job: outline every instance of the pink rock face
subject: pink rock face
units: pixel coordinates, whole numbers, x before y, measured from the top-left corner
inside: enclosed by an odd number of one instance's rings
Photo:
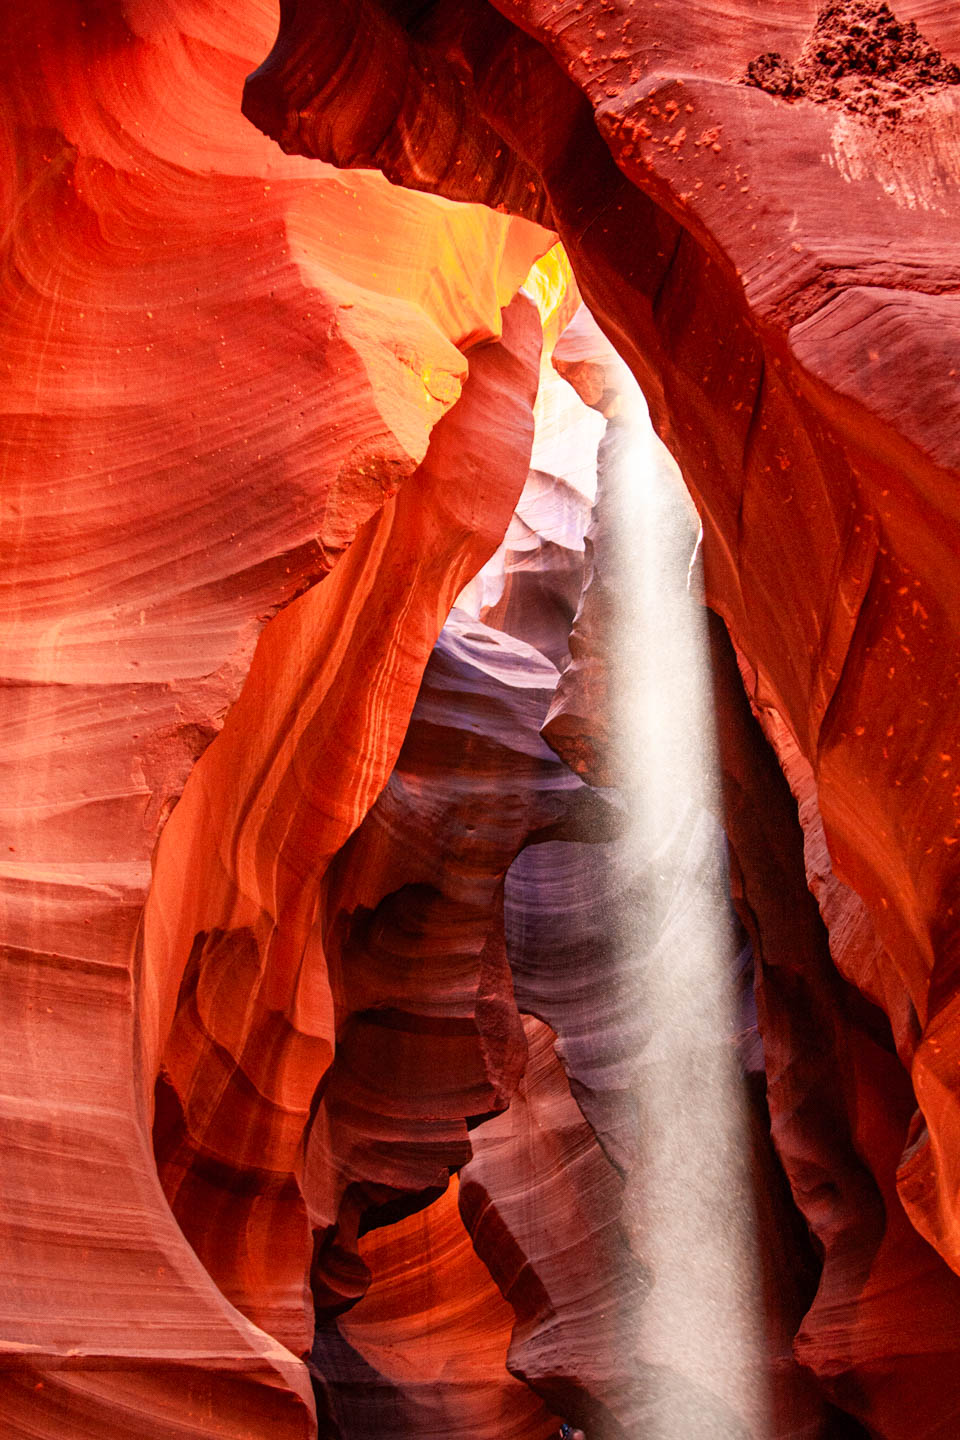
[[[516,1007],[503,939],[502,874],[521,844],[542,829],[556,830],[586,790],[549,752],[536,733],[556,674],[543,656],[455,612],[431,658],[398,763],[382,796],[331,868],[327,903],[330,976],[339,1019],[337,1052],[308,1136],[304,1184],[316,1237],[312,1282],[319,1327],[311,1356],[321,1402],[347,1434],[511,1433],[544,1436],[557,1427],[528,1389],[509,1377],[505,1363],[513,1316],[473,1252],[449,1202],[421,1210],[471,1154],[470,1123],[507,1105],[526,1066],[526,1042]],[[391,1303],[379,1282],[379,1265],[405,1279]],[[515,799],[505,808],[505,785]]]
[[[518,1316],[510,1353],[510,1366],[547,1399],[558,1413],[575,1416],[602,1432],[619,1437],[643,1381],[624,1360],[630,1349],[625,1329],[645,1280],[642,1266],[631,1252],[621,1223],[622,1181],[572,1097],[548,1027],[530,1015],[524,1020],[530,1051],[525,1078],[507,1113],[480,1127],[473,1139],[473,1157],[461,1175],[461,1209],[475,1246]]]
[[[586,309],[582,307],[553,348],[552,363],[556,373],[568,381],[583,403],[605,420],[597,456],[596,503],[585,536],[585,560],[582,589],[569,637],[570,663],[564,669],[544,725],[544,737],[571,767],[595,785],[618,784],[610,731],[611,703],[608,658],[615,637],[618,609],[611,563],[610,538],[618,522],[606,493],[611,471],[621,457],[626,441],[618,420],[631,379],[626,366]],[[659,444],[654,462],[665,471],[676,473],[669,452]]]

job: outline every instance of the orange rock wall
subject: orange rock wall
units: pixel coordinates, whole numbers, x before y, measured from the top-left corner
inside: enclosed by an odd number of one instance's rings
[[[538,310],[515,291],[558,229],[590,305],[639,378],[701,509],[709,599],[736,640],[745,687],[794,795],[764,746],[722,642],[716,651],[735,897],[754,948],[772,1130],[792,1202],[754,1111],[779,1436],[869,1433],[893,1440],[955,1435],[960,1266],[954,940],[957,808],[957,143],[959,30],[948,7],[910,0],[898,8],[943,56],[883,30],[897,65],[866,81],[847,54],[832,89],[817,69],[818,8],[809,0],[754,5],[593,3],[284,4],[279,43],[246,88],[244,110],[287,154],[239,114],[244,78],[274,42],[276,13],[259,0],[43,0],[0,21],[7,65],[3,98],[3,679],[0,904],[5,1005],[0,1418],[11,1437],[307,1437],[319,1433],[549,1436],[562,1416],[612,1436],[635,1432],[640,1400],[616,1357],[644,1266],[620,1228],[624,1117],[604,1046],[618,1033],[609,993],[589,998],[605,1025],[583,1027],[584,998],[545,953],[562,874],[572,895],[601,874],[610,809],[539,740],[579,576],[576,541],[536,517],[556,474],[532,457],[535,396],[548,423]],[[492,558],[507,531],[499,599],[439,630],[462,587]],[[595,697],[569,727],[588,775],[604,716]],[[573,957],[605,942],[593,912],[563,936]],[[845,0],[836,23],[875,27],[878,7]]]
[[[331,982],[327,950],[326,870],[389,777],[433,642],[457,591],[495,546],[519,493],[531,444],[540,329],[535,307],[520,296],[505,314],[503,340],[475,352],[462,399],[436,427],[425,459],[407,487],[372,518],[332,575],[285,610],[264,632],[245,686],[217,741],[196,766],[158,848],[144,926],[145,984],[158,998],[161,1034],[171,1033],[162,1054],[163,1076],[181,1110],[164,1142],[161,1173],[175,1212],[222,1290],[241,1309],[298,1353],[309,1348],[312,1323],[304,1304],[311,1249],[306,1225],[333,1182],[329,1169],[310,1183],[310,1150],[303,1161],[303,1137],[320,1083],[332,1084],[330,1064],[345,1042],[346,1006]],[[301,1244],[282,1247],[266,1275],[248,1273],[246,1255],[223,1249],[224,1237],[245,1237],[250,1210],[266,1231],[300,1222]],[[498,414],[498,445],[489,438],[490,415]]]
[[[325,820],[289,837],[300,867],[323,863],[387,778],[428,653],[455,591],[497,544],[527,470],[540,324],[526,300],[500,316],[549,236],[528,223],[395,191],[378,176],[348,177],[280,156],[238,113],[243,78],[272,40],[276,18],[269,5],[51,3],[0,20],[6,67],[2,102],[4,545],[2,958],[5,1002],[1,1429],[8,1436],[310,1436],[314,1403],[303,1361],[309,1240],[289,1159],[310,1091],[329,1045],[324,987],[304,988],[289,950],[250,1009],[251,990],[218,995],[223,936],[175,947],[189,913],[179,888],[169,908],[142,921],[157,836],[245,683],[263,626],[305,590],[280,621],[289,652],[285,699],[263,653],[246,704],[255,717],[241,766],[265,760],[269,786],[324,791]],[[257,856],[257,825],[270,817],[269,794],[224,786],[214,801],[235,811],[247,797],[242,943],[229,955],[234,980],[256,981],[249,916],[266,944],[294,875],[269,878]],[[167,1041],[185,967],[204,1023],[241,1049],[252,1028],[272,1050],[249,1119],[219,1051],[196,1094],[187,1008]],[[232,906],[214,893],[233,843],[225,830],[210,838],[201,864],[187,809],[156,858],[158,895],[191,875],[222,929]],[[159,1127],[171,1148],[164,1179],[175,1208],[185,1193],[218,1230],[188,1244],[158,1181],[150,1130],[154,1077],[164,1056]],[[196,1147],[178,1126],[181,1108],[195,1128],[238,1127],[226,1160],[209,1147],[201,1174],[188,1168]],[[319,724],[338,736],[337,794],[307,761]],[[362,670],[324,710],[345,652]],[[254,1180],[238,1201],[231,1179],[254,1149]],[[257,1244],[276,1223],[283,1238],[279,1267]],[[499,447],[486,441],[485,402],[499,410]],[[462,484],[481,445],[484,473]],[[333,568],[346,551],[350,582]]]
[[[732,13],[709,0],[644,9],[627,0],[581,5],[534,0],[479,1],[456,8],[355,5],[337,19],[338,49],[310,5],[290,3],[274,52],[247,84],[246,111],[287,149],[347,165],[374,164],[420,188],[451,189],[451,152],[468,157],[483,126],[492,125],[517,164],[539,175],[539,193],[519,206],[508,175],[476,171],[476,198],[549,216],[563,239],[585,298],[642,383],[657,427],[678,460],[702,514],[708,600],[724,618],[744,658],[750,696],[802,802],[808,874],[829,926],[834,964],[886,1015],[899,1064],[885,1081],[866,1061],[851,1079],[845,1111],[881,1187],[887,1243],[908,1223],[943,1256],[942,1284],[960,1267],[957,1211],[958,1097],[954,942],[960,790],[956,781],[958,645],[958,266],[956,196],[960,37],[951,7],[906,0],[890,15],[878,4],[763,4]],[[829,1389],[880,1435],[913,1434],[920,1395],[927,1434],[949,1436],[957,1423],[950,1390],[921,1380],[953,1346],[952,1302],[937,1302],[937,1332],[903,1347],[890,1339],[894,1302],[876,1270],[883,1322],[869,1319],[869,1289],[851,1341],[839,1341],[833,1311],[814,1310],[801,1352]],[[381,94],[392,127],[374,126],[364,92],[350,91],[340,66],[346,32],[371,74],[408,64],[402,105]],[[465,103],[444,106],[426,71],[459,76]],[[904,1238],[900,1252],[919,1312],[928,1305]],[[801,1181],[793,1186],[815,1234],[825,1216]],[[337,124],[311,125],[319,95],[336,105]],[[415,171],[401,160],[402,136],[420,135]],[[768,81],[772,73],[803,76],[803,96]],[[901,1102],[892,1099],[900,1075],[910,1082]],[[862,58],[876,39],[874,68]]]

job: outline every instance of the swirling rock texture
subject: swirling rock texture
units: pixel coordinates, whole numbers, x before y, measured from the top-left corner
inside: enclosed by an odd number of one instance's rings
[[[506,1108],[528,1066],[525,1034],[518,1015],[504,943],[503,874],[522,845],[604,828],[604,807],[551,752],[537,733],[557,676],[553,665],[535,650],[454,610],[429,663],[400,757],[385,791],[331,868],[328,915],[331,986],[342,1018],[337,1050],[306,1144],[305,1181],[317,1241],[312,1288],[320,1324],[312,1364],[344,1433],[391,1433],[390,1408],[377,1410],[372,1377],[362,1389],[367,1420],[355,1416],[357,1371],[340,1371],[343,1341],[355,1348],[378,1312],[374,1296],[365,1291],[372,1262],[362,1232],[436,1196],[470,1156],[486,1116]],[[430,1338],[427,1317],[411,1303],[408,1322],[389,1347],[403,1368],[393,1383],[407,1398],[407,1409],[424,1411],[446,1345],[449,1387],[431,1402],[437,1414],[418,1434],[550,1433],[531,1408],[531,1396],[502,1370],[509,1328],[502,1345],[500,1382],[477,1369],[476,1384],[463,1390],[456,1377],[459,1350],[472,1344],[440,1333]],[[444,1239],[452,1212],[427,1210],[415,1230],[385,1230],[374,1249],[380,1264],[409,1275],[411,1267],[436,1266],[434,1285],[448,1285],[446,1244],[465,1240],[461,1226]],[[427,1254],[411,1249],[411,1242],[436,1225]],[[336,1313],[362,1294],[363,1300],[336,1325]],[[413,1344],[416,1323],[426,1331],[419,1347]]]
[[[4,13],[3,188],[4,463],[3,844],[3,1281],[0,1428],[8,1436],[306,1436],[314,1432],[305,1295],[310,1233],[290,1163],[329,1044],[330,1005],[320,969],[278,958],[293,877],[273,874],[270,797],[275,786],[309,790],[299,822],[287,811],[293,865],[323,867],[388,777],[429,651],[455,593],[498,544],[527,473],[540,336],[536,310],[515,289],[552,237],[526,222],[392,190],[378,175],[352,179],[282,156],[239,115],[241,81],[270,43],[275,19],[268,5],[67,3]],[[282,683],[263,651],[246,702],[257,721],[231,762],[227,735],[219,773],[249,773],[205,804],[202,777],[157,863],[153,911],[142,924],[155,838],[246,679],[259,632],[279,609]],[[151,1095],[162,1057],[157,1149],[168,1198],[209,1221],[185,1238],[159,1186],[150,1135]],[[244,903],[231,904],[231,854],[242,853]],[[202,1096],[191,1088],[198,1030],[206,1050]],[[322,770],[309,755],[322,733],[331,736]],[[347,651],[361,671],[332,682]],[[264,989],[256,966],[275,935]],[[237,1063],[253,1035],[260,1065]],[[280,1261],[254,1238],[277,1233]]]
[[[578,4],[528,0],[409,7],[364,1],[319,15],[312,4],[287,4],[277,46],[246,87],[246,112],[289,152],[382,169],[393,179],[546,219],[559,230],[588,304],[642,383],[655,425],[679,462],[703,518],[707,595],[739,646],[751,699],[801,801],[807,870],[829,928],[833,965],[885,1019],[849,1018],[879,1051],[834,1088],[835,1123],[873,1179],[876,1221],[854,1237],[856,1202],[832,1209],[791,1151],[786,1113],[804,1114],[790,1083],[781,1089],[774,1123],[794,1192],[832,1271],[806,1324],[801,1352],[827,1391],[878,1435],[954,1435],[958,1422],[952,1375],[957,1316],[953,1277],[960,1268],[956,1175],[960,1152],[954,947],[960,790],[956,783],[957,679],[958,260],[956,200],[960,34],[954,8],[912,0],[895,7],[858,0],[722,7],[709,0],[644,8],[625,0]],[[473,163],[494,128],[500,169]],[[774,1054],[803,1048],[775,1023]],[[899,1248],[905,1291],[884,1268]],[[810,1165],[819,1145],[807,1134],[802,1160]]]
[[[437,427],[413,485],[378,511],[327,581],[290,607],[265,631],[246,684],[220,739],[197,766],[163,837],[145,918],[145,956],[157,976],[159,1005],[177,1009],[164,1057],[164,1074],[185,1113],[163,1147],[167,1187],[189,1233],[199,1225],[197,1245],[215,1243],[209,1262],[222,1287],[244,1310],[287,1307],[288,1321],[269,1320],[298,1351],[310,1340],[303,1310],[303,1257],[285,1250],[293,1274],[272,1265],[267,1285],[277,1293],[272,1301],[236,1265],[245,1261],[216,1245],[207,1208],[191,1190],[222,1167],[238,1166],[241,1173],[224,1181],[223,1201],[245,1211],[259,1194],[264,1224],[275,1226],[269,1196],[301,1204],[289,1190],[313,1096],[330,1063],[337,1016],[327,970],[322,909],[327,866],[385,783],[439,625],[462,582],[488,554],[505,526],[527,467],[540,333],[536,309],[521,297],[505,315],[503,340],[478,352],[461,401]],[[451,468],[476,480],[464,493],[450,489]],[[497,448],[486,433],[490,413],[503,416]],[[169,984],[187,966],[179,995]]]
[[[578,314],[585,314],[563,250],[558,245],[530,272],[524,287],[536,296],[544,327],[544,344],[535,410],[535,436],[529,477],[500,549],[458,598],[458,606],[534,646],[563,671],[570,657],[571,629],[583,585],[587,533],[597,489],[597,448],[605,428],[602,418],[579,402],[577,393],[561,380],[556,358],[561,337],[564,346]]]
[[[648,1035],[612,964],[618,810],[609,755],[603,569],[610,519],[594,487],[617,435],[617,360],[575,308],[579,291],[640,382],[699,508],[713,637],[727,836],[741,933],[742,1055],[747,1074],[775,1436],[952,1440],[960,1427],[960,1135],[954,913],[957,903],[957,344],[960,22],[932,0],[772,0],[732,9],[713,0],[462,0],[283,1],[279,39],[265,62],[277,19],[267,0],[40,0],[3,18],[4,341],[3,963],[2,1423],[10,1437],[512,1436],[544,1440],[567,1418],[614,1440],[656,1423],[628,1329],[656,1277],[622,1211],[641,1170],[632,1125],[633,1057]],[[746,1433],[735,1415],[688,1388],[688,1432]],[[703,846],[719,864],[718,817],[702,816]]]

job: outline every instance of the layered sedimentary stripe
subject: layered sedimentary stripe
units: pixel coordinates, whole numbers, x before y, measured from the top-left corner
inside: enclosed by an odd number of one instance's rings
[[[343,177],[282,156],[238,114],[242,78],[273,37],[271,7],[132,4],[111,8],[52,2],[2,20],[7,67],[3,108],[3,525],[2,903],[8,1027],[2,1090],[9,1161],[3,1172],[2,1418],[9,1434],[309,1435],[313,1404],[304,1367],[228,1303],[176,1226],[156,1178],[148,1115],[157,1053],[156,976],[141,951],[140,919],[156,836],[240,690],[264,622],[324,575],[423,462],[434,425],[456,402],[470,366],[460,347],[500,336],[502,311],[549,236],[521,221],[396,192],[377,176]],[[275,1293],[266,1263],[245,1283]],[[436,522],[461,536],[471,514]],[[207,975],[198,1003],[216,1007]],[[440,628],[433,592],[426,625]],[[177,1116],[168,1086],[163,1122]]]
[[[335,1047],[340,1065],[349,1065],[349,1012],[328,969],[331,903],[326,869],[383,788],[399,751],[426,661],[454,596],[499,542],[527,471],[540,340],[540,322],[532,304],[520,296],[505,313],[502,340],[471,352],[471,372],[460,401],[434,431],[426,458],[409,483],[366,527],[328,579],[286,609],[263,633],[246,685],[221,734],[196,766],[160,843],[145,926],[145,994],[154,996],[165,1078],[178,1101],[161,1155],[161,1170],[174,1210],[216,1281],[237,1306],[301,1351],[311,1344],[305,1297],[311,1254],[306,1214],[315,1222],[335,1173],[325,1163],[314,1178],[309,1154],[302,1174],[304,1134],[322,1081],[336,1094]],[[230,1237],[244,1232],[255,1214],[264,1234],[276,1233],[265,1268],[251,1267]]]

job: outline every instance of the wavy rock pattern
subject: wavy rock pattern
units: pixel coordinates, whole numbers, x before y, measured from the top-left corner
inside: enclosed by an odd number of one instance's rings
[[[767,1109],[756,1095],[754,1138],[778,1436],[852,1434],[954,1440],[958,1415],[960,1082],[957,1077],[957,511],[958,19],[934,0],[904,0],[893,96],[861,106],[863,34],[895,24],[866,0],[750,6],[469,0],[456,6],[286,0],[276,47],[247,85],[245,109],[287,156],[240,117],[242,79],[273,40],[273,7],[192,0],[41,1],[0,21],[8,64],[2,106],[4,703],[0,726],[4,1035],[0,1420],[11,1437],[307,1437],[332,1434],[497,1434],[545,1440],[561,1416],[622,1436],[650,1420],[647,1361],[624,1374],[629,1319],[655,1279],[622,1210],[637,1184],[631,1057],[645,1030],[608,971],[610,809],[539,738],[560,665],[567,667],[544,733],[581,776],[607,781],[602,502],[586,534],[603,416],[615,437],[616,380],[574,326],[556,363],[599,415],[585,410],[548,366],[577,294],[557,253],[535,282],[541,320],[516,288],[557,227],[585,297],[638,376],[703,514],[708,595],[736,640],[748,695],[794,794],[758,737],[724,641],[715,647],[736,899],[753,948],[770,1124],[794,1201],[815,1239],[812,1254],[765,1136]],[[799,57],[804,85],[743,85],[770,56]],[[822,35],[844,56],[836,86],[810,71]],[[756,1074],[761,1053],[745,997],[743,1055]]]
[[[332,1174],[315,1181],[299,1177],[304,1131],[321,1080],[335,1093],[334,1047],[345,1065],[349,1048],[327,954],[328,866],[388,779],[440,621],[463,582],[488,556],[506,525],[528,466],[540,333],[536,309],[520,296],[505,315],[503,341],[476,351],[462,400],[437,426],[415,480],[373,518],[329,578],[289,607],[264,632],[246,684],[217,741],[197,764],[160,844],[145,922],[145,957],[157,978],[162,1032],[173,1025],[163,1056],[164,1074],[179,1100],[183,1118],[164,1143],[160,1171],[175,1212],[221,1288],[237,1306],[299,1351],[310,1347],[304,1290],[309,1259],[307,1219],[322,1202],[312,1192],[330,1187]],[[264,1256],[269,1272],[266,1294],[251,1284],[240,1257],[217,1247],[220,1232],[244,1236],[248,1213],[260,1211],[265,1229],[301,1225],[301,1243]],[[488,436],[492,414],[499,416],[497,445]],[[184,972],[179,999],[171,981]]]
[[[637,1181],[637,1057],[650,1037],[650,1020],[629,988],[615,936],[622,897],[616,894],[608,824],[583,826],[576,813],[588,793],[561,767],[541,762],[523,783],[535,787],[524,805],[531,839],[508,870],[505,892],[505,936],[513,983],[507,1003],[549,1019],[560,1038],[529,1014],[524,1023],[531,1049],[518,1089],[519,1070],[493,1103],[506,1112],[471,1129],[448,1154],[448,1163],[463,1163],[463,1209],[480,1255],[518,1315],[506,1362],[557,1411],[611,1436],[628,1434],[650,1421],[668,1391],[674,1406],[684,1397],[691,1419],[706,1398],[678,1373],[659,1366],[638,1346],[637,1313],[646,1292],[643,1225],[627,1224],[626,1202]],[[364,837],[382,833],[375,852],[403,862],[399,875],[464,886],[483,904],[475,951],[492,924],[501,927],[498,872],[518,844],[519,832],[498,852],[506,795],[516,807],[523,754],[547,756],[537,734],[557,673],[529,647],[454,613],[430,662],[397,769],[381,800],[335,864],[345,877],[373,876],[377,866],[362,858]],[[464,924],[424,886],[395,888],[372,917],[363,906],[360,944],[351,945],[335,972],[374,979],[388,990],[362,988],[368,1007],[379,997],[395,1029],[399,972],[408,1011],[412,976],[424,986],[418,1002],[432,1017],[431,1028],[399,1063],[374,1063],[326,1089],[319,1114],[327,1121],[319,1174],[336,1172],[338,1109],[379,1089],[381,1117],[351,1149],[351,1162],[367,1169],[340,1212],[334,1248],[326,1244],[317,1299],[332,1311],[363,1290],[369,1279],[344,1245],[357,1233],[360,1206],[383,1225],[399,1204],[373,1189],[377,1176],[414,1188],[425,1141],[411,1144],[410,1093],[464,1115],[469,1098],[437,1093],[432,1049],[446,1004],[440,972],[423,966],[425,954],[449,965],[449,935],[464,935]],[[334,1326],[320,1326],[314,1365],[342,1428],[389,1426],[394,1404],[414,1414],[385,1376],[343,1350],[354,1308]],[[793,1209],[783,1197],[767,1231],[781,1265],[770,1289],[790,1275],[794,1252],[776,1230]],[[567,779],[552,799],[566,804],[566,824],[536,827],[533,800],[552,794],[551,773]],[[504,710],[505,682],[528,684],[539,677],[525,704]],[[532,574],[530,596],[550,611],[551,577]],[[391,1361],[412,1379],[417,1360],[398,1339]],[[421,1170],[421,1204],[443,1184],[442,1170]],[[777,1165],[758,1130],[757,1151],[776,1187]],[[779,1355],[786,1388],[803,1386],[788,1356]],[[483,890],[476,887],[483,856],[495,871]],[[442,1066],[445,1075],[471,1073],[463,1060]],[[702,838],[716,852],[718,831],[708,823]],[[436,817],[442,813],[445,839],[436,852]],[[414,1075],[414,1085],[388,1083],[390,1074]],[[794,1331],[780,1321],[781,1344],[788,1345]],[[451,1141],[434,1119],[435,1142]],[[471,737],[465,746],[451,739],[461,729]],[[474,1023],[482,1032],[484,1015],[477,1004]]]
[[[913,1107],[907,1070],[899,1063],[916,1041],[916,1018],[902,989],[876,990],[884,956],[864,903],[832,873],[811,772],[781,720],[762,713],[771,752],[757,733],[742,690],[755,694],[756,676],[746,666],[742,684],[718,621],[713,646],[721,751],[727,784],[726,825],[735,861],[736,889],[758,961],[757,990],[767,1095],[755,1099],[753,1162],[767,1284],[766,1333],[773,1355],[775,1433],[831,1434],[840,1419],[826,1414],[789,1352],[798,1327],[797,1352],[838,1405],[889,1436],[913,1433],[918,1415],[904,1402],[955,1349],[956,1277],[911,1228],[896,1188],[896,1168]],[[519,1001],[570,1030],[563,1049],[583,1111],[621,1164],[630,1164],[629,1061],[645,1044],[642,1027],[630,1038],[622,1020],[607,1025],[622,1042],[622,1059],[604,1069],[596,1029],[585,1037],[584,1014],[638,1013],[619,990],[613,955],[592,1006],[580,992],[566,1007],[550,966],[555,945],[575,946],[578,916],[558,898],[577,889],[555,883],[566,870],[562,859],[536,873],[530,852],[515,865],[521,911],[519,931],[531,956],[534,995],[518,980]],[[543,733],[586,771],[604,779],[607,698],[604,650],[611,607],[602,564],[591,567],[572,641],[575,657],[562,679]],[[554,362],[588,400],[615,411],[617,359],[581,319],[555,349]],[[603,894],[603,865],[585,891],[584,953],[602,954],[612,896]],[[798,1206],[822,1250],[822,1271],[796,1234],[777,1169],[763,1139],[768,1122]],[[924,1416],[932,1434],[950,1434],[958,1402],[951,1385],[941,1384],[925,1400]],[[911,1317],[911,1347],[891,1346],[891,1313]],[[610,521],[598,505],[590,544],[602,556]],[[530,910],[538,911],[545,940],[530,947]],[[777,752],[795,794],[792,800],[772,753]],[[600,489],[608,446],[600,446]]]
[[[281,156],[238,113],[242,79],[275,33],[271,6],[137,0],[111,7],[47,1],[0,21],[6,68],[3,105],[4,568],[2,916],[5,1007],[2,1356],[0,1427],[9,1436],[310,1436],[314,1427],[308,1374],[281,1339],[305,1347],[305,1288],[273,1264],[268,1237],[293,1256],[310,1244],[295,1184],[274,1169],[266,1124],[251,1138],[221,1051],[203,1099],[162,1084],[158,1132],[176,1156],[167,1179],[175,1203],[183,1180],[181,1112],[237,1127],[238,1145],[256,1157],[245,1198],[231,1192],[238,1154],[210,1155],[192,1179],[199,1213],[224,1226],[187,1245],[158,1185],[149,1132],[149,1094],[185,964],[188,1001],[172,1044],[182,1067],[190,1018],[235,1041],[254,1020],[269,1045],[285,1027],[270,996],[250,1015],[242,988],[223,991],[224,967],[253,985],[257,936],[222,911],[168,968],[181,897],[141,929],[155,838],[242,687],[264,622],[348,556],[370,592],[387,542],[398,540],[407,485],[447,496],[419,513],[422,569],[395,576],[363,613],[367,642],[406,615],[402,661],[360,693],[382,717],[382,779],[390,771],[389,725],[399,742],[423,664],[453,593],[498,542],[527,469],[539,328],[527,301],[500,316],[548,235],[527,223],[394,190],[376,175],[350,178]],[[448,484],[451,449],[461,477],[482,422],[470,386],[497,406],[501,448],[483,442],[484,481],[463,501]],[[289,1135],[302,1086],[275,1048],[260,1103]],[[323,635],[314,601],[332,579],[303,596],[283,635],[302,646]],[[333,806],[344,834],[379,789],[376,769]],[[321,998],[301,992],[308,1069],[324,1052]],[[334,720],[353,764],[365,703]],[[254,700],[257,732],[282,710],[269,678]],[[194,857],[182,825],[167,847],[174,872]],[[313,662],[300,648],[288,677],[305,675]],[[436,422],[451,414],[446,456]],[[434,550],[428,513],[445,538]],[[157,857],[159,893],[170,861]],[[242,1315],[229,1301],[255,1297]]]
[[[535,408],[535,435],[530,474],[505,538],[495,555],[458,597],[458,607],[535,647],[562,671],[569,658],[569,638],[583,579],[585,536],[596,495],[596,450],[604,428],[601,418],[585,408],[568,384],[563,383],[553,363],[558,341],[565,336],[580,305],[578,292],[561,247],[557,246],[539,262],[524,284],[537,302],[545,333]]]
[[[320,1327],[313,1360],[324,1391],[358,1314],[378,1312],[367,1296],[370,1272],[363,1230],[420,1205],[446,1188],[448,1174],[470,1158],[476,1120],[506,1107],[526,1068],[527,1056],[504,945],[503,875],[522,845],[565,834],[592,833],[606,825],[604,806],[547,749],[537,733],[557,678],[553,665],[535,650],[454,610],[431,657],[397,764],[385,791],[331,868],[326,907],[330,980],[338,1021],[337,1051],[307,1138],[304,1188],[317,1241],[312,1277]],[[433,1398],[446,1430],[469,1435],[478,1421],[467,1393],[457,1410],[457,1357],[452,1352],[447,1367],[450,1396]],[[399,1388],[420,1395],[413,1408],[427,1404],[427,1359],[417,1347],[405,1362],[412,1369]],[[367,1373],[364,1426],[374,1425],[377,1392],[386,1396],[389,1365],[378,1380]],[[378,1248],[387,1264],[399,1265],[411,1239],[389,1233]],[[499,1406],[507,1379],[500,1353],[500,1377],[488,1368],[483,1387]],[[356,1416],[335,1380],[331,1408]],[[363,1296],[337,1327],[321,1323]],[[441,1327],[434,1353],[456,1339]],[[411,1307],[408,1323],[430,1327]],[[391,1424],[386,1400],[378,1424]],[[407,1265],[423,1265],[424,1257],[410,1254]]]
[[[580,7],[537,0],[476,1],[451,13],[430,5],[388,23],[404,30],[411,62],[402,106],[390,106],[392,152],[384,154],[363,93],[346,90],[311,6],[291,4],[272,60],[248,82],[249,112],[289,146],[339,163],[380,165],[418,188],[448,189],[452,153],[468,158],[484,125],[497,130],[505,153],[534,170],[587,302],[641,379],[656,425],[678,460],[702,511],[708,600],[725,618],[755,678],[752,697],[788,762],[799,751],[816,791],[818,822],[808,808],[808,859],[834,934],[834,953],[865,994],[885,1007],[913,1091],[890,1109],[883,1173],[900,1157],[898,1190],[914,1227],[960,1271],[956,1171],[960,1132],[953,931],[960,815],[954,760],[957,708],[958,389],[957,382],[957,88],[951,83],[910,89],[895,122],[852,112],[841,102],[783,98],[734,82],[758,54],[801,55],[818,18],[807,1],[745,8],[667,3],[645,14],[627,0]],[[899,1347],[860,1317],[856,1408],[880,1435],[914,1422],[906,1358],[895,1396],[880,1373]],[[908,1],[896,8],[952,64],[960,55],[960,31],[946,7]],[[464,76],[471,107],[439,107],[423,96],[424,65]],[[337,125],[294,133],[294,115],[320,93],[337,98]],[[518,203],[504,176],[477,175],[475,197],[508,206]],[[828,1346],[805,1353],[825,1380],[848,1362]],[[848,945],[847,925],[861,923],[837,884],[859,897],[869,921]],[[404,135],[418,135],[416,173],[396,157]],[[368,73],[381,74],[383,57],[374,38],[366,46]],[[361,43],[357,10],[345,8],[338,23]],[[948,1434],[954,1419],[931,1413],[929,1434]],[[827,874],[816,836],[830,849]]]
[[[516,1315],[475,1253],[458,1211],[458,1181],[455,1175],[444,1195],[425,1210],[361,1237],[359,1249],[372,1280],[363,1298],[339,1323],[339,1330],[320,1337],[323,1384],[341,1432],[355,1436],[431,1436],[493,1434],[512,1440],[545,1440],[556,1435],[559,1424],[527,1386],[506,1373],[506,1355]]]
[[[564,669],[542,731],[548,742],[576,772],[600,786],[617,783],[610,730],[611,701],[607,660],[617,621],[615,596],[612,589],[610,537],[617,518],[611,515],[606,490],[610,474],[627,441],[619,419],[629,378],[626,366],[585,308],[580,309],[553,349],[552,362],[556,372],[566,380],[584,404],[604,419],[597,457],[596,501],[585,536],[585,561],[581,593],[569,637],[570,663]],[[658,446],[657,462],[680,481],[666,448]]]
[[[956,1425],[957,1395],[953,1380],[960,1280],[911,1226],[896,1190],[896,1173],[904,1128],[914,1107],[908,1074],[899,1062],[888,1016],[856,988],[855,962],[863,969],[873,950],[859,901],[828,872],[811,894],[804,884],[804,848],[810,873],[812,787],[800,756],[788,768],[807,830],[798,825],[796,801],[750,713],[726,634],[718,621],[712,631],[719,728],[737,906],[752,938],[757,972],[757,998],[773,1136],[799,1208],[806,1217],[823,1261],[815,1291],[805,1303],[800,1285],[793,1296],[794,1326],[804,1314],[796,1351],[843,1410],[860,1416],[877,1434],[906,1437],[916,1432],[919,1415],[927,1434],[947,1436]]]
[[[631,1408],[636,1381],[624,1359],[627,1348],[625,1331],[645,1275],[629,1247],[621,1223],[623,1185],[573,1099],[553,1046],[554,1034],[542,1022],[527,1016],[525,1023],[530,1053],[524,1082],[506,1114],[486,1123],[473,1137],[473,1157],[462,1173],[461,1208],[475,1246],[518,1316],[508,1363],[561,1413],[575,1418],[578,1423],[618,1437],[628,1433],[619,1422]]]

